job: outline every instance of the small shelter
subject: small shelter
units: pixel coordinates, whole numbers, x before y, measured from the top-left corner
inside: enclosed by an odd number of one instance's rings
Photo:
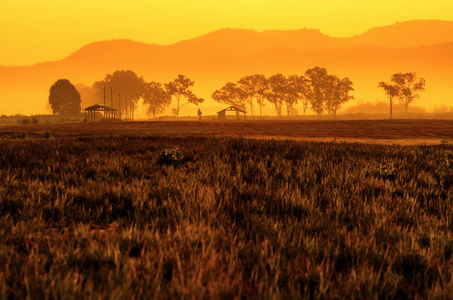
[[[218,112],[217,112],[219,121],[220,120],[226,120],[226,112],[228,111],[232,111],[236,113],[237,119],[238,121],[240,118],[240,113],[243,113],[244,115],[244,119],[246,119],[246,112],[243,110],[234,106],[231,106],[229,107]]]
[[[108,106],[97,104],[94,105],[83,109],[85,111],[85,115],[87,122],[95,122],[95,116],[96,112],[104,112],[104,118],[107,119],[111,120],[116,118],[116,115],[117,109]]]

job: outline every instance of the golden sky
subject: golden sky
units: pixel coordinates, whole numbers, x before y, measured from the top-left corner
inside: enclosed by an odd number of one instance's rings
[[[417,19],[430,19],[453,20],[453,0],[385,0],[377,1],[359,0],[309,0],[217,0],[213,1],[199,0],[150,0],[81,0],[73,1],[51,0],[0,0],[0,65],[25,65],[50,60],[57,60],[65,57],[87,43],[109,39],[125,38],[149,43],[168,44],[198,36],[224,27],[253,29],[257,30],[315,28],[328,35],[344,37],[362,33],[372,27],[392,24],[396,22]]]

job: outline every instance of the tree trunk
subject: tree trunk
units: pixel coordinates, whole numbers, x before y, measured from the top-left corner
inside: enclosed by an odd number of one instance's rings
[[[275,109],[279,117],[281,117],[282,111],[281,113],[282,108],[281,105],[280,105],[276,103],[275,104],[274,103]]]
[[[392,105],[393,103],[392,98],[390,98],[390,119],[392,119]]]

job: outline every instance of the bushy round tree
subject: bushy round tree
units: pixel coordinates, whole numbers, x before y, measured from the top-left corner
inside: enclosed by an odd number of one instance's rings
[[[78,115],[81,110],[81,98],[79,93],[73,84],[69,80],[65,79],[58,80],[51,86],[49,94],[49,103],[54,114],[67,115]]]

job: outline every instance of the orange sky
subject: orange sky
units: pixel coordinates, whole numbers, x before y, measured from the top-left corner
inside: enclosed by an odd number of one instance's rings
[[[349,36],[361,33],[372,27],[392,24],[398,21],[418,19],[430,19],[453,20],[453,0],[410,0],[406,1],[396,0],[366,1],[345,0],[341,1],[335,0],[300,1],[296,0],[220,0],[213,1],[199,0],[175,0],[171,1],[139,0],[120,1],[110,0],[80,0],[76,1],[46,0],[1,0],[0,5],[0,65],[25,65],[63,58],[87,43],[100,40],[124,38],[151,43],[168,44],[198,36],[225,27],[254,29],[259,31],[271,29],[284,29],[316,28],[331,36]]]

